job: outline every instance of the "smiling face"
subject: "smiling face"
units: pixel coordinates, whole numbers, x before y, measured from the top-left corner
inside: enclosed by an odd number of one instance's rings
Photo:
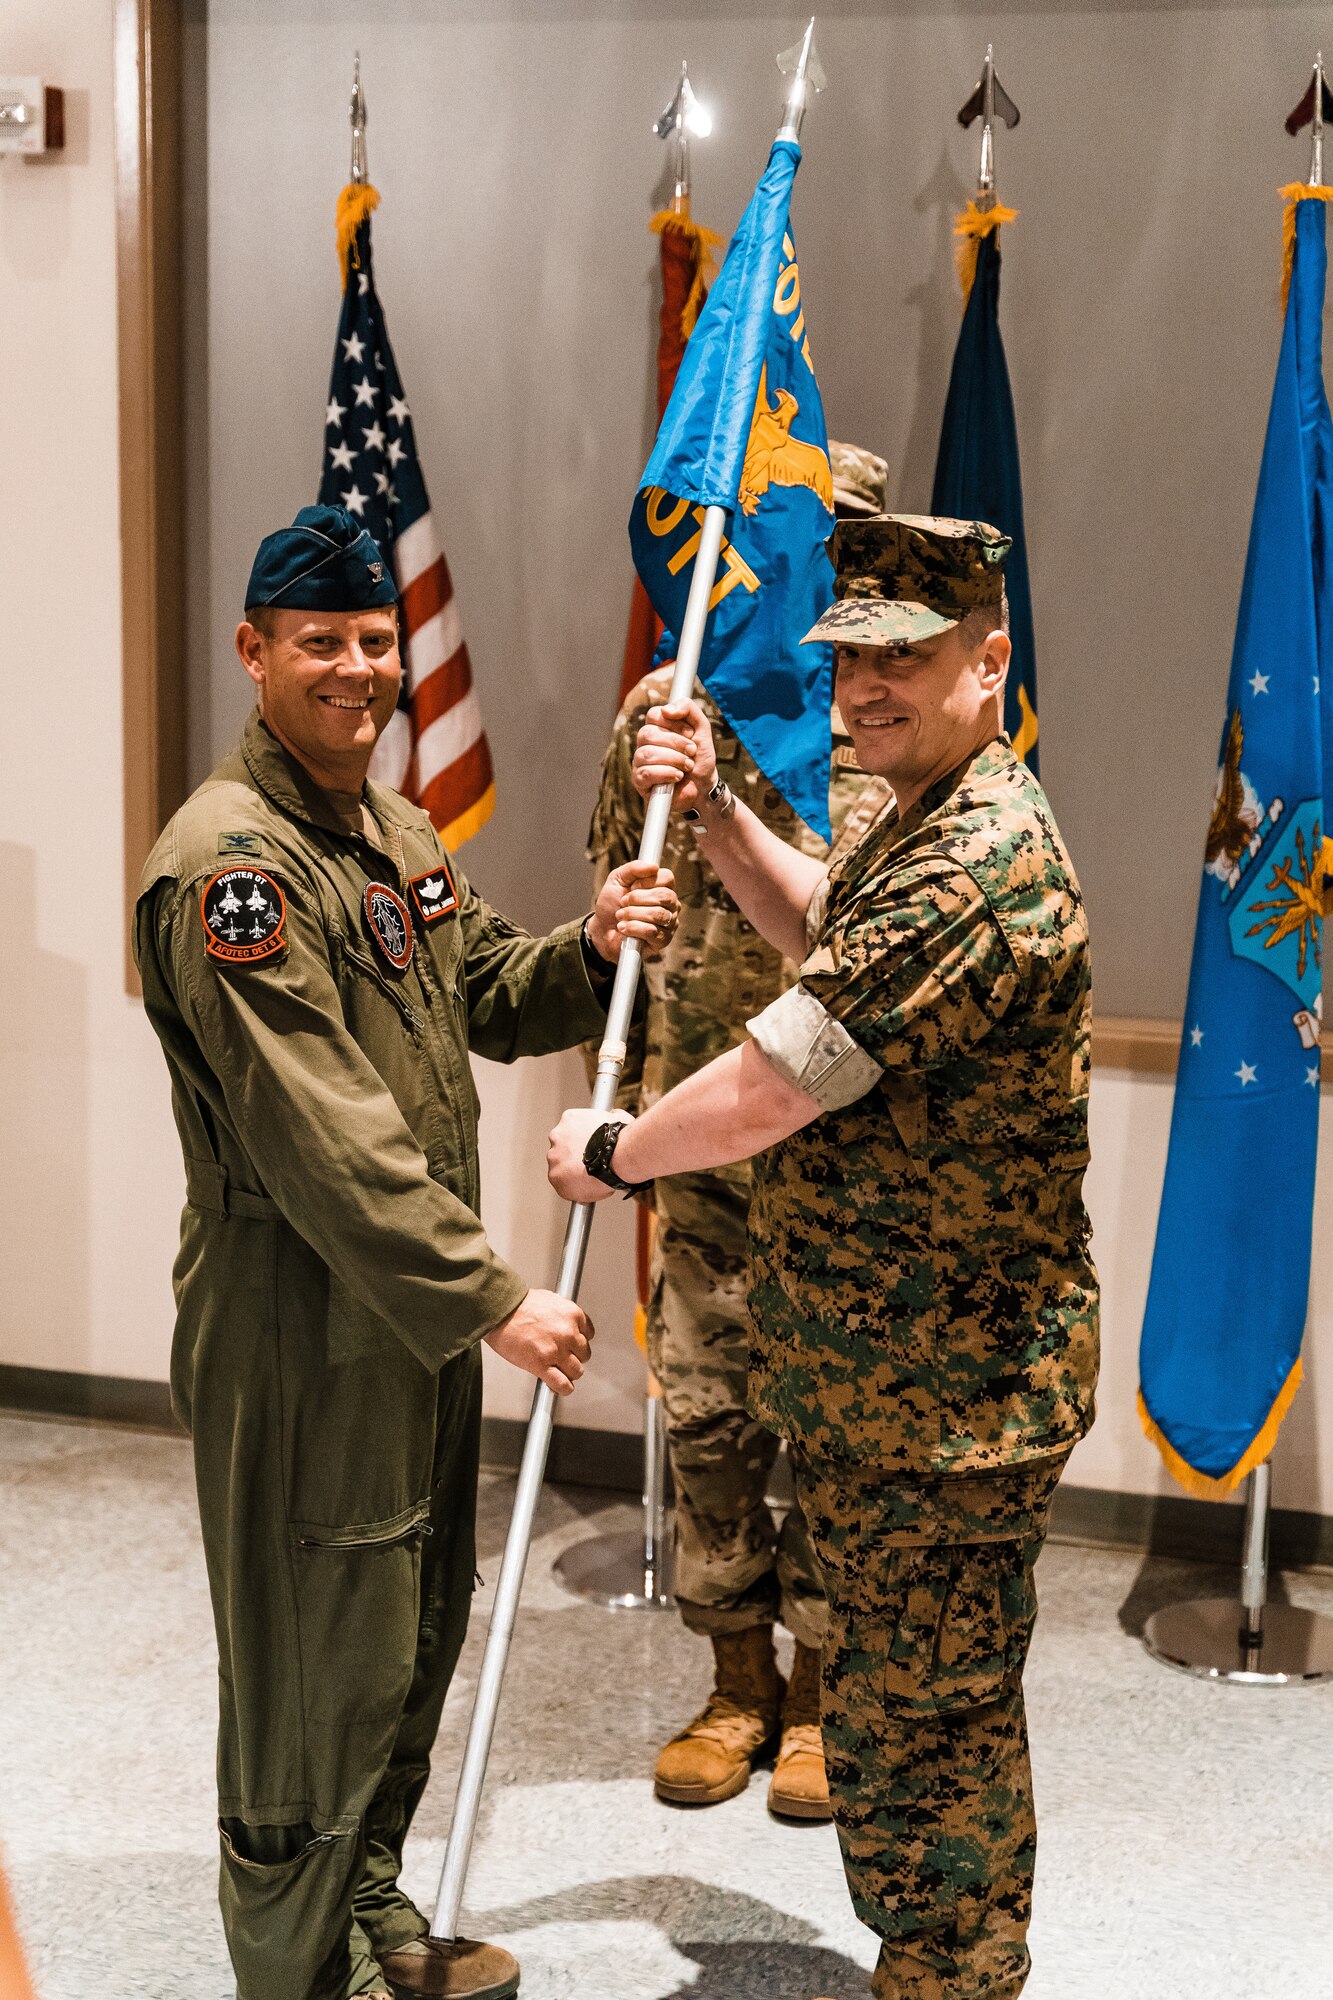
[[[336,613],[280,609],[267,610],[238,626],[235,641],[240,660],[257,688],[261,717],[279,741],[326,790],[360,791],[375,743],[395,711],[401,678],[396,613],[393,606],[362,611]]]
[[[991,616],[973,613],[943,634],[914,644],[835,645],[835,698],[864,771],[885,778],[893,787],[900,811],[906,811],[933,784],[999,733],[1002,722],[1002,697],[1010,654],[1010,640],[1000,629],[990,629]]]

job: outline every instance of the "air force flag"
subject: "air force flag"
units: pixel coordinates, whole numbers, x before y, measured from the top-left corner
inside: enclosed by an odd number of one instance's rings
[[[721,505],[729,516],[702,645],[699,676],[760,769],[808,824],[829,838],[828,791],[831,750],[832,655],[829,645],[800,642],[832,600],[832,569],[824,547],[833,525],[832,483],[822,403],[813,370],[797,260],[788,220],[791,188],[801,153],[796,143],[779,139],[730,247],[727,258],[689,343],[632,511],[630,535],[634,564],[667,631],[680,633],[706,506]]]
[[[1324,201],[1289,188],[1294,202],[1294,264],[1240,602],[1214,804],[1207,839],[1165,1182],[1141,1345],[1141,1416],[1175,1476],[1193,1492],[1227,1493],[1267,1455],[1298,1384],[1309,1275],[1319,1101],[1323,900],[1333,718],[1333,428],[1322,380],[1321,335],[1326,266]]]

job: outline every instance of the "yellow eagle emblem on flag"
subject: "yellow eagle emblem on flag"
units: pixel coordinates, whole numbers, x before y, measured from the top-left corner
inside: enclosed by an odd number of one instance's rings
[[[831,470],[827,453],[816,446],[791,436],[791,426],[800,408],[797,400],[789,391],[779,388],[772,406],[768,399],[766,363],[761,371],[752,423],[738,493],[738,502],[745,516],[753,516],[771,485],[806,488],[815,492],[831,514],[834,508]]]

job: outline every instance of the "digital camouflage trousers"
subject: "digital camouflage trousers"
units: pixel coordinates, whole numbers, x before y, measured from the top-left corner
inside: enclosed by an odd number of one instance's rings
[[[1064,1456],[995,1473],[906,1481],[868,1465],[797,1458],[797,1481],[828,1591],[829,1621],[822,1680],[822,1719],[826,1766],[847,1879],[856,1913],[883,1941],[872,1988],[879,2000],[1010,2000],[1026,1983],[1036,1831],[1021,1677],[1037,1612],[1033,1571],[1047,1528],[1051,1500]]]
[[[746,1409],[748,1342],[746,1235],[749,1187],[716,1175],[672,1176],[656,1183],[657,1216],[648,1317],[648,1360],[662,1387],[676,1500],[677,1559],[675,1593],[687,1628],[710,1637],[781,1620],[802,1644],[818,1648],[822,1642],[826,1619],[822,1585],[799,1502],[778,1526],[766,1497],[779,1443]]]

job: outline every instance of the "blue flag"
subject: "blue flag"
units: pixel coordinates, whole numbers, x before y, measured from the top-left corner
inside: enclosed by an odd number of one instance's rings
[[[1224,1494],[1267,1455],[1299,1382],[1310,1260],[1320,1076],[1322,896],[1333,727],[1324,719],[1333,685],[1333,433],[1322,377],[1321,336],[1326,267],[1324,203],[1297,201],[1292,276],[1240,602],[1214,806],[1209,826],[1165,1182],[1141,1345],[1141,1416],[1175,1476],[1194,1492]]]
[[[1012,538],[1013,546],[1004,568],[1013,652],[1005,694],[1005,727],[1019,755],[1039,775],[1035,642],[1026,551],[1021,476],[1014,404],[998,317],[1001,259],[998,227],[979,239],[975,272],[954,357],[937,458],[930,512],[943,516],[987,521]]]
[[[832,482],[822,404],[813,370],[788,204],[801,149],[780,139],[731,243],[726,260],[689,343],[632,511],[629,529],[634,562],[654,608],[671,634],[681,628],[706,506],[726,507],[728,523],[704,634],[699,671],[708,691],[760,769],[810,826],[829,838],[828,790],[831,755],[832,654],[829,644],[800,642],[832,601],[832,569],[824,546],[833,526]]]

